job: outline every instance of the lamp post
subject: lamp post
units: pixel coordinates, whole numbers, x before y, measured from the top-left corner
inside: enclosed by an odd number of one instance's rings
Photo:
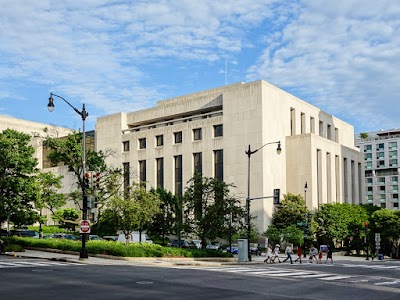
[[[248,151],[245,151],[245,155],[246,153],[248,157],[248,188],[246,201],[247,219],[247,230],[248,250],[248,260],[251,261],[250,243],[251,231],[250,209],[250,199],[251,201],[250,194],[250,167],[251,155],[255,153],[264,147],[271,144],[278,144],[277,149],[276,149],[278,156],[281,152],[281,146],[280,141],[276,141],[278,142],[273,142],[267,143],[257,149],[252,151],[250,144],[248,147]]]
[[[306,194],[307,194],[308,186],[307,182],[306,181],[304,187],[305,198],[304,196],[305,203],[306,213],[307,211]],[[305,222],[307,227],[305,227],[303,234],[306,235],[306,232],[308,232],[309,225],[308,222]],[[304,238],[304,258],[306,258],[306,238]],[[305,217],[306,219],[307,221],[307,213]],[[308,233],[307,236],[308,238]]]
[[[85,122],[86,118],[89,114],[85,109],[85,103],[82,107],[82,111],[80,111],[70,104],[67,100],[60,96],[52,93],[51,92],[48,105],[48,109],[51,113],[54,109],[54,101],[53,96],[57,97],[61,99],[69,105],[75,112],[81,116],[83,125],[82,126],[83,135],[82,148],[83,151],[82,156],[82,178],[81,182],[82,196],[82,216],[83,220],[87,220],[87,206],[86,189],[84,177],[86,172],[86,141]],[[80,253],[80,259],[84,259],[88,258],[88,253],[86,247],[86,243],[87,233],[82,233],[82,247]]]

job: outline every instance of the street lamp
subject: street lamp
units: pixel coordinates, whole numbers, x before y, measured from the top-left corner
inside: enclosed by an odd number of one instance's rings
[[[89,114],[85,109],[85,103],[82,107],[82,111],[80,111],[70,104],[67,100],[62,97],[52,93],[51,92],[48,105],[48,109],[51,113],[54,109],[54,101],[53,96],[57,97],[61,99],[65,102],[77,113],[81,116],[83,125],[82,124],[83,137],[82,146],[83,150],[82,157],[82,182],[81,180],[82,197],[83,201],[82,206],[82,216],[83,220],[87,220],[87,206],[86,189],[84,177],[86,172],[86,141],[85,122],[86,118]],[[82,247],[80,253],[80,259],[84,259],[88,258],[88,253],[86,247],[86,241],[87,233],[82,233]]]
[[[306,196],[306,195],[308,188],[307,182],[305,182],[304,191],[305,195],[305,199],[304,197],[305,201],[305,205],[307,209]]]
[[[245,151],[245,155],[246,153],[248,157],[248,190],[246,202],[247,218],[247,227],[248,253],[248,260],[251,261],[250,242],[251,230],[250,209],[250,199],[251,201],[250,194],[250,165],[251,155],[255,153],[264,147],[271,144],[278,144],[277,149],[276,149],[278,156],[281,152],[281,145],[280,141],[276,141],[278,142],[273,142],[267,143],[257,149],[252,151],[250,144],[248,147],[248,151]]]
[[[306,181],[304,187],[305,198],[304,196],[305,203],[306,213],[307,211],[306,194],[308,189],[308,185]],[[304,235],[307,236],[309,235],[305,233],[309,232],[308,231],[309,225],[307,221],[305,222],[305,223],[307,227],[306,226],[303,232]],[[304,239],[304,258],[306,258],[306,236]],[[306,219],[307,220],[307,212],[305,217]]]

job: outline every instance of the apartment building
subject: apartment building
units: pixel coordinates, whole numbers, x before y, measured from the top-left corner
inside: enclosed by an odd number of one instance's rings
[[[364,168],[365,170],[363,178],[365,185],[365,203],[395,210],[399,209],[399,163],[398,163],[400,140],[400,128],[367,133],[357,134],[355,138],[355,144],[360,148],[360,152],[364,155]]]
[[[276,144],[267,145],[251,156],[251,171],[250,198],[271,197],[274,189],[279,188],[282,194],[287,193],[304,194],[304,186],[307,181],[308,188],[306,198],[308,208],[317,209],[320,204],[338,202],[359,203],[363,200],[364,185],[361,179],[364,169],[359,149],[354,146],[354,130],[352,126],[308,103],[264,81],[261,80],[249,83],[238,83],[157,102],[155,107],[134,112],[123,112],[98,118],[96,125],[96,150],[113,149],[117,154],[108,158],[107,163],[129,170],[131,175],[125,181],[147,181],[147,188],[161,186],[179,195],[183,194],[187,181],[192,177],[195,170],[200,171],[205,176],[218,178],[237,187],[233,192],[244,200],[247,196],[248,168],[248,157],[245,153],[250,144],[252,151],[268,143],[280,141],[282,149],[280,156],[276,151]],[[257,230],[262,233],[270,223],[274,207],[271,198],[251,201],[251,214],[257,217],[255,221]]]

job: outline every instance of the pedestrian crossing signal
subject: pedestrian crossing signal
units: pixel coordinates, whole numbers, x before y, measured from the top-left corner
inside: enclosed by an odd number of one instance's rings
[[[97,189],[101,188],[100,187],[100,173],[96,173],[93,175],[94,179],[94,187]]]
[[[280,189],[274,189],[273,193],[274,205],[279,205],[280,203]]]

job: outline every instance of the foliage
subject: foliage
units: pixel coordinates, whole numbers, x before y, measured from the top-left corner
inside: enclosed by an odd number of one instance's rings
[[[51,217],[55,220],[59,221],[61,225],[58,227],[63,228],[73,231],[75,231],[75,227],[78,219],[80,218],[80,214],[79,213],[76,209],[72,208],[67,208],[56,211],[55,214]],[[69,222],[72,221],[74,222]]]
[[[370,227],[372,231],[376,233],[379,232],[381,237],[381,245],[383,245],[384,251],[389,254],[391,251],[391,247],[394,247],[396,252],[396,256],[400,255],[399,254],[400,238],[400,212],[386,209],[382,209],[374,212],[371,217]]]
[[[298,228],[297,227],[296,225],[292,225],[282,230],[282,239],[287,242],[296,245],[302,245],[304,240],[303,237],[303,231]]]
[[[282,235],[281,231],[274,225],[273,224],[269,225],[267,229],[263,234],[264,236],[268,237],[268,239],[269,243],[273,244],[277,244],[281,242]]]
[[[128,236],[132,231],[141,229],[144,226],[151,221],[154,215],[159,212],[160,202],[159,198],[157,194],[148,192],[143,185],[133,183],[132,185],[123,190],[118,191],[109,201],[109,208],[114,214],[115,219],[117,220],[118,228],[123,231],[126,237],[126,244],[129,244]]]
[[[43,234],[47,234],[64,233],[68,233],[71,232],[65,229],[66,228],[61,228],[58,226],[42,226],[42,230]],[[28,230],[32,230],[40,232],[39,231],[39,226],[28,226]]]
[[[193,178],[189,180],[188,185],[185,190],[182,207],[183,211],[184,225],[186,232],[193,233],[202,240],[202,246],[205,247],[207,239],[213,240],[218,237],[227,236],[228,234],[233,235],[236,229],[240,227],[240,223],[244,215],[244,210],[240,205],[240,201],[234,196],[230,194],[230,189],[233,185],[222,182],[215,178],[203,177],[200,173],[195,173]]]
[[[163,247],[157,244],[139,243],[130,243],[127,245],[119,242],[109,241],[87,241],[86,245],[89,255],[94,254],[102,254],[126,257],[232,257],[231,253],[225,253],[218,251],[209,250],[187,249],[168,247]],[[13,237],[4,238],[6,243],[19,245],[24,247],[43,248],[58,249],[66,251],[74,251],[79,252],[81,249],[81,245],[80,241],[67,240],[63,239],[40,239]]]
[[[119,229],[118,226],[118,219],[116,215],[111,209],[107,208],[106,208],[101,214],[99,218],[96,223],[91,226],[91,232],[100,236],[111,236],[116,235]]]
[[[160,209],[158,213],[154,215],[151,222],[146,228],[148,234],[156,236],[161,238],[163,244],[165,244],[165,239],[167,235],[174,234],[176,231],[176,225],[178,221],[176,211],[177,211],[177,207],[180,203],[178,196],[174,195],[170,192],[158,186],[157,189],[151,189],[150,192],[155,194],[159,196],[160,202]]]
[[[368,137],[368,133],[360,133],[360,138],[363,139],[367,139]]]
[[[292,225],[300,222],[304,222],[306,217],[307,212],[308,212],[303,198],[301,195],[297,195],[289,193],[284,195],[284,199],[281,201],[281,205],[277,207],[273,215],[273,219],[272,223],[275,225],[278,230],[284,229]]]
[[[0,223],[8,219],[12,222],[18,223],[18,225],[24,224],[30,224],[33,215],[28,212],[32,210],[32,204],[36,197],[35,177],[37,160],[34,156],[34,148],[29,144],[30,140],[30,135],[10,129],[6,129],[0,133],[0,151],[1,155],[0,166]],[[27,215],[28,219],[25,221],[20,218]]]

